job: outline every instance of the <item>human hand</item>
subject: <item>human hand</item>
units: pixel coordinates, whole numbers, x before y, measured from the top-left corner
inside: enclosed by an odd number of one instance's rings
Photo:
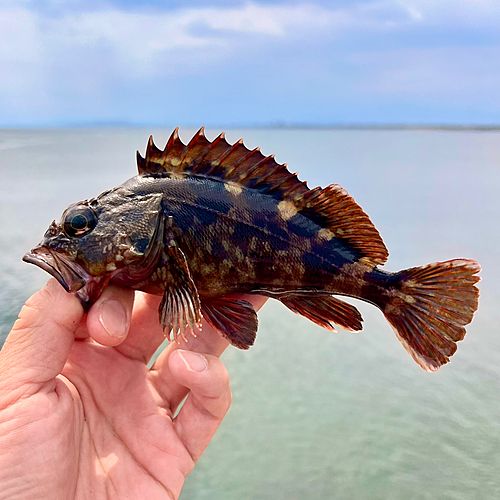
[[[171,343],[158,358],[151,369],[146,365],[164,339],[156,313],[161,298],[136,292],[130,290],[109,286],[85,317],[78,299],[65,292],[53,278],[42,290],[31,297],[23,308],[0,354],[0,499],[79,499],[96,498],[165,499],[178,498],[185,479],[208,444],[230,405],[231,396],[227,372],[218,357],[229,344],[205,322],[199,336],[181,344]],[[258,309],[267,299],[248,295],[247,299]],[[176,410],[187,395],[186,401],[176,417]]]

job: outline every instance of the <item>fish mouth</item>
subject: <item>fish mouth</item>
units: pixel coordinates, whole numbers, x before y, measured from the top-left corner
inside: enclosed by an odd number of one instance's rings
[[[65,256],[60,254],[51,252],[49,249],[42,247],[37,247],[24,255],[23,261],[34,264],[50,274],[62,285],[67,292],[75,293],[83,289],[91,279],[91,276],[79,265]]]

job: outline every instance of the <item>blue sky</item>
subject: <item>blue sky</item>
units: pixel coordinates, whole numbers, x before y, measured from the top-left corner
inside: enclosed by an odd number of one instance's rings
[[[500,124],[500,0],[464,0],[262,1],[160,1],[0,0],[0,126],[48,126],[98,124],[225,126],[283,124],[385,124],[389,123],[432,124]]]

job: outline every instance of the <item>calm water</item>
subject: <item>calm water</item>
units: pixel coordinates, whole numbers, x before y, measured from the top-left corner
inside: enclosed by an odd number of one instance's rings
[[[389,131],[331,131],[249,130],[227,132],[230,142],[243,136],[248,147],[260,146],[265,154],[275,153],[312,186],[341,183],[373,219],[391,253],[387,267],[391,271],[455,257],[476,258],[483,266],[479,311],[451,364],[434,374],[424,373],[403,349],[379,311],[365,303],[357,304],[365,319],[363,332],[332,334],[295,315],[276,302],[269,303],[260,314],[258,342],[248,353],[231,349],[223,356],[231,376],[234,399],[228,417],[186,484],[181,499],[401,499],[500,499],[500,318],[499,307],[500,133],[491,132]],[[0,272],[0,340],[6,335],[26,298],[48,280],[45,272],[21,262],[22,254],[39,241],[47,226],[69,203],[93,196],[135,174],[135,149],[144,150],[150,132],[162,147],[171,130],[108,130],[0,131],[0,197],[2,266]],[[183,129],[180,136],[186,140],[194,130]],[[206,132],[211,139],[219,130]]]

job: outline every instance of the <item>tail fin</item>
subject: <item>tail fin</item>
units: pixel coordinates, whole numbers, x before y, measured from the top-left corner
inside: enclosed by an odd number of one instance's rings
[[[398,285],[390,291],[391,298],[382,310],[402,344],[420,366],[427,371],[435,371],[448,362],[457,349],[456,342],[462,340],[466,333],[464,326],[470,323],[478,306],[479,290],[473,285],[481,279],[476,275],[481,269],[478,263],[472,260],[456,259],[401,271],[398,275],[399,279]]]

